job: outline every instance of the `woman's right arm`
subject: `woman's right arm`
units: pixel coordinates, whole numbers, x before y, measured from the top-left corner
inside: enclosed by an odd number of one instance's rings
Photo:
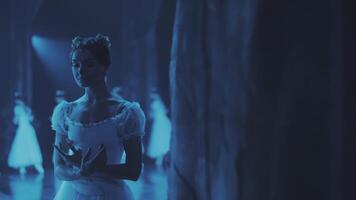
[[[81,178],[81,176],[79,173],[79,169],[76,167],[72,165],[67,164],[55,149],[53,151],[53,160],[54,170],[55,176],[61,180],[68,181],[76,180],[77,179]],[[58,133],[56,133],[55,140],[55,145],[60,146],[59,144],[64,142],[66,138],[67,137],[62,134]],[[67,148],[67,149],[63,149],[67,152],[68,152],[68,148],[69,147],[64,147]]]

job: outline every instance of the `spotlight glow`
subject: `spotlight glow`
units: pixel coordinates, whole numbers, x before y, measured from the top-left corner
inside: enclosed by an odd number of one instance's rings
[[[39,59],[43,64],[47,72],[51,78],[57,82],[63,82],[63,80],[72,80],[71,73],[69,69],[70,62],[69,59],[70,45],[67,41],[63,41],[55,39],[52,39],[36,35],[33,35],[31,41],[32,39],[32,44],[33,48]],[[61,74],[61,76],[57,75]]]

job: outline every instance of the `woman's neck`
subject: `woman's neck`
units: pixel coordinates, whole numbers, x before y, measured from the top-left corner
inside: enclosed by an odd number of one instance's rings
[[[92,87],[89,87],[85,88],[85,92],[84,96],[89,104],[94,104],[101,101],[108,99],[111,96],[109,91],[108,90],[107,86],[105,82],[101,82],[101,83],[96,85]]]

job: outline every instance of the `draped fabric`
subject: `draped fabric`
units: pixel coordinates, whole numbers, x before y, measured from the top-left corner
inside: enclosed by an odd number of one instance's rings
[[[355,152],[355,96],[355,38],[355,15],[354,8],[345,1],[313,1],[217,0],[177,0],[176,8],[170,70],[173,133],[171,147],[172,166],[169,175],[169,196],[173,199],[239,199],[244,200],[293,199],[353,199],[356,195],[351,184],[356,177],[354,152]]]

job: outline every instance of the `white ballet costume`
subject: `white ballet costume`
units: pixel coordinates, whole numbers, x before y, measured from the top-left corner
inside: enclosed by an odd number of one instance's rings
[[[75,121],[68,117],[74,102],[70,103],[64,101],[57,105],[52,116],[52,129],[56,131],[56,134],[64,134],[72,141],[75,147],[84,150],[90,148],[94,151],[98,149],[101,144],[104,144],[107,155],[107,164],[119,164],[124,151],[123,142],[132,137],[144,135],[145,121],[145,117],[143,112],[138,103],[125,101],[123,99],[123,108],[120,113],[112,117],[99,122],[85,124]],[[63,181],[55,197],[55,200],[129,200],[134,198],[129,188],[123,180],[119,180],[112,177],[105,178],[88,178],[71,181]]]
[[[37,167],[42,168],[42,160],[43,162],[42,156],[34,127],[32,126],[31,122],[33,118],[31,111],[25,104],[19,102],[14,108],[14,123],[18,125],[16,132],[15,138],[14,138],[8,158],[8,163],[9,167],[16,168],[22,168],[27,167],[32,165]]]
[[[166,109],[163,103],[160,99],[159,97],[156,97],[151,104],[150,111],[150,115],[153,119],[150,138],[149,141],[147,151],[147,155],[152,158],[160,158],[164,156],[169,150],[170,149],[171,127],[171,123],[169,119],[166,114]]]

